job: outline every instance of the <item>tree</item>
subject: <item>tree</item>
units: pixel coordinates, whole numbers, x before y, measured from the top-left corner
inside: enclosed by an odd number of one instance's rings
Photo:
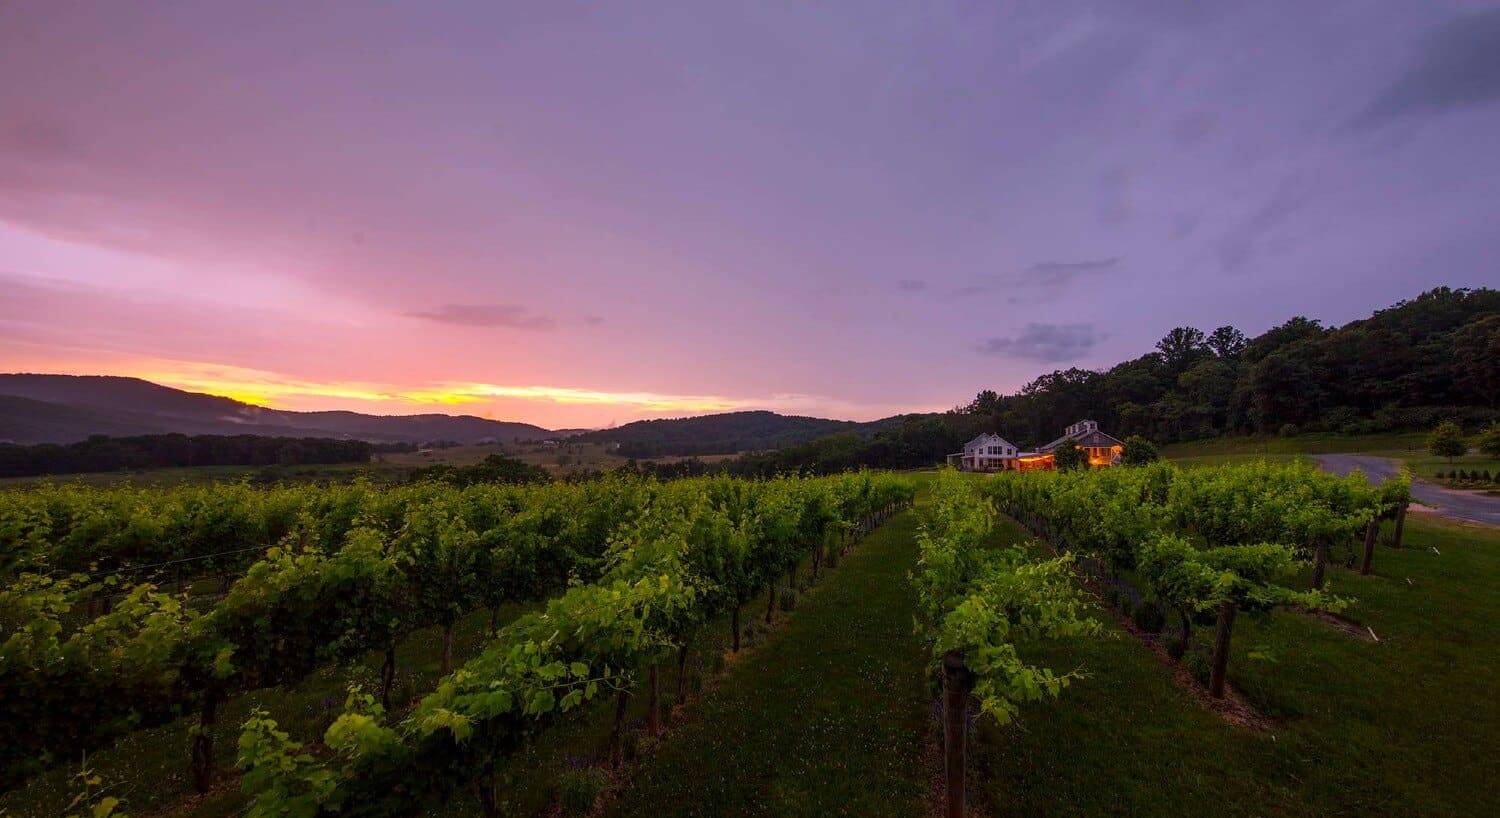
[[[1173,329],[1156,344],[1156,348],[1162,355],[1167,366],[1174,371],[1180,371],[1195,362],[1205,350],[1205,337],[1202,331],[1192,327],[1178,327]]]
[[[1066,471],[1084,468],[1087,464],[1087,456],[1083,449],[1070,441],[1060,446],[1054,451],[1054,466],[1059,471]]]
[[[1218,358],[1235,358],[1246,348],[1247,339],[1243,332],[1230,325],[1225,325],[1214,330],[1206,339],[1206,344]]]
[[[1149,440],[1139,435],[1132,435],[1126,438],[1122,455],[1122,462],[1126,465],[1141,465],[1159,460],[1160,456],[1157,447]]]
[[[1461,426],[1451,421],[1440,423],[1433,431],[1429,439],[1429,452],[1435,456],[1446,457],[1450,463],[1457,457],[1463,456],[1467,451],[1467,444],[1463,436]]]
[[[1482,431],[1477,440],[1477,446],[1482,453],[1493,458],[1500,458],[1500,422],[1493,422]]]

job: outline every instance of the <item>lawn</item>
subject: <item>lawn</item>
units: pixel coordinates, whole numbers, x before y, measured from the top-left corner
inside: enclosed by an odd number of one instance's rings
[[[1042,646],[1034,654],[1062,668],[1080,667],[1090,675],[1055,701],[1026,708],[1016,724],[982,726],[977,742],[975,794],[996,813],[1028,815],[1478,815],[1492,812],[1493,796],[1476,782],[1496,780],[1500,765],[1494,750],[1500,719],[1492,689],[1494,667],[1500,666],[1500,642],[1491,627],[1500,615],[1500,530],[1414,517],[1408,524],[1407,548],[1379,550],[1372,578],[1340,570],[1331,575],[1335,589],[1360,601],[1349,615],[1371,625],[1383,641],[1373,644],[1351,638],[1293,612],[1243,620],[1236,628],[1229,678],[1276,726],[1264,734],[1229,726],[1174,685],[1161,662],[1121,629],[1111,627],[1115,638],[1073,646]],[[1019,539],[1023,532],[1012,526],[996,536]]]
[[[929,777],[923,759],[931,701],[925,681],[926,654],[912,632],[914,597],[905,577],[916,557],[914,514],[899,515],[865,541],[798,611],[796,617],[749,661],[735,664],[656,754],[644,764],[621,799],[607,813],[614,816],[821,815],[900,816],[920,815]]]

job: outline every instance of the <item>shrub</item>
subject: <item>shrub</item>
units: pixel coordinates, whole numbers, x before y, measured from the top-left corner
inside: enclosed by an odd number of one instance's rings
[[[1480,451],[1489,457],[1500,458],[1500,422],[1491,422],[1480,434],[1476,442]]]
[[[1453,457],[1462,457],[1467,452],[1467,444],[1463,437],[1462,428],[1456,423],[1449,420],[1438,425],[1431,433],[1428,444],[1429,451],[1432,455],[1447,458],[1451,461]]]
[[[1444,479],[1445,475],[1440,469],[1439,471],[1435,473],[1435,479],[1441,480]]]
[[[1135,607],[1132,613],[1132,619],[1136,626],[1146,633],[1157,634],[1161,633],[1166,623],[1165,615],[1160,605],[1152,600],[1148,600]]]
[[[1158,460],[1160,456],[1157,447],[1149,440],[1139,435],[1131,435],[1125,439],[1121,460],[1126,465],[1137,465],[1149,463]]]
[[[1460,469],[1458,473],[1458,479],[1462,482],[1466,482],[1470,480],[1470,475],[1468,471]]]
[[[723,653],[715,653],[714,657],[711,664],[711,673],[716,676],[724,672],[727,667],[727,663]]]
[[[782,591],[781,595],[778,601],[782,611],[787,612],[793,611],[796,607],[799,601],[799,595],[797,591],[789,588]]]
[[[1293,423],[1286,423],[1281,426],[1279,430],[1279,435],[1284,438],[1296,436],[1300,431],[1298,426]]]
[[[1449,480],[1453,480],[1457,479],[1457,472],[1453,470],[1449,470],[1447,476]]]
[[[1207,685],[1210,679],[1212,667],[1211,657],[1206,650],[1195,649],[1185,653],[1181,660],[1183,666],[1200,684]]]
[[[608,780],[604,771],[597,767],[584,767],[564,771],[557,779],[558,799],[562,814],[566,816],[583,816],[588,814],[607,786]]]
[[[1483,473],[1482,478],[1484,482],[1493,482],[1492,474],[1489,469],[1485,469]]]

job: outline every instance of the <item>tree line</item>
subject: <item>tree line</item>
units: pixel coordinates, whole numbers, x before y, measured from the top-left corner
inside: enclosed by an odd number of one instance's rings
[[[173,467],[234,465],[256,466],[357,463],[368,462],[374,452],[395,450],[391,447],[362,441],[321,438],[272,437],[253,435],[188,435],[172,433],[125,437],[92,436],[76,443],[24,445],[0,443],[0,477],[17,477]]]

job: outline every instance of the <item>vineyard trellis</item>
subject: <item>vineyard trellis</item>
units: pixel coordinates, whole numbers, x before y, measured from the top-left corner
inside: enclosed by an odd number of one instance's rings
[[[1069,474],[1035,473],[1002,476],[985,485],[1000,507],[1065,551],[1097,558],[1112,572],[1136,571],[1157,598],[1178,613],[1183,651],[1189,647],[1193,619],[1210,614],[1217,620],[1207,686],[1214,697],[1222,697],[1236,613],[1291,605],[1310,610],[1338,611],[1349,603],[1325,589],[1330,547],[1364,537],[1366,574],[1372,557],[1374,530],[1380,520],[1399,514],[1409,500],[1409,484],[1399,480],[1374,488],[1359,474],[1339,478],[1302,463],[1261,463],[1185,470],[1166,464]],[[1302,566],[1311,567],[1311,587],[1300,591],[1285,585]]]
[[[532,487],[416,485],[383,490],[367,485],[226,491],[51,488],[5,495],[0,510],[10,583],[0,594],[0,687],[8,691],[0,707],[6,722],[34,724],[30,740],[12,742],[2,753],[9,784],[55,760],[105,743],[123,732],[194,711],[200,718],[192,739],[192,777],[201,790],[210,784],[216,711],[228,695],[258,687],[293,682],[322,665],[374,650],[386,653],[380,694],[359,692],[326,740],[363,741],[376,735],[377,714],[388,711],[397,640],[416,628],[438,624],[450,646],[452,623],[468,610],[491,609],[510,602],[551,598],[543,611],[496,631],[490,648],[446,679],[407,722],[426,726],[389,733],[407,742],[436,728],[427,700],[457,696],[465,705],[444,706],[435,718],[472,717],[488,735],[513,717],[548,717],[598,693],[600,684],[622,694],[636,671],[664,660],[668,645],[682,657],[689,638],[721,606],[769,587],[807,552],[834,554],[848,536],[912,497],[908,482],[888,476],[854,476],[757,482],[719,478],[669,483],[624,478]],[[210,608],[200,612],[150,583],[116,583],[119,602],[100,614],[92,603],[121,572],[163,555],[214,547],[175,515],[200,505],[204,496],[242,505],[213,519],[235,518],[257,543],[271,530],[280,534]],[[474,711],[465,691],[475,675],[509,679],[519,685],[515,712],[492,696]],[[260,717],[245,727],[260,743],[242,749],[251,786],[265,777],[253,760],[279,732]],[[175,532],[172,545],[143,546],[141,528]],[[540,657],[589,645],[560,667]],[[90,561],[84,529],[96,533],[99,550]],[[277,788],[268,784],[257,803],[275,804]],[[106,582],[70,569],[111,570]],[[566,639],[553,634],[560,620],[575,626]],[[509,740],[496,735],[486,752],[501,752]],[[540,691],[561,691],[543,710]],[[136,522],[106,519],[111,509]],[[84,511],[92,495],[103,512]],[[500,646],[531,645],[515,655]],[[469,735],[456,721],[449,736]]]

